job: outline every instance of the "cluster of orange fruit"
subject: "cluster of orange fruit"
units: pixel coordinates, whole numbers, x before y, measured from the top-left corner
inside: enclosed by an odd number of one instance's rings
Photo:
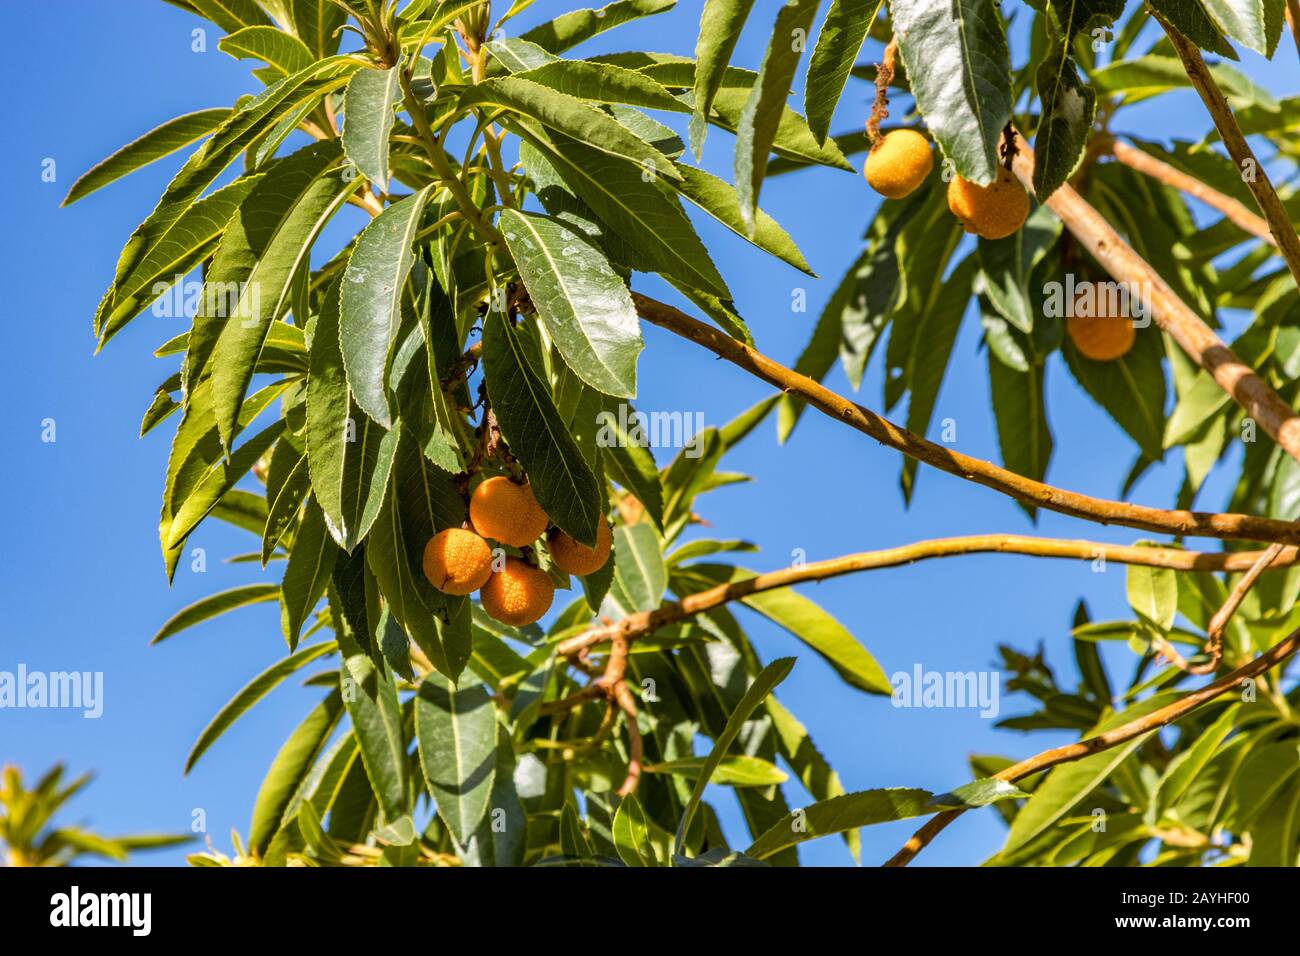
[[[948,185],[947,200],[949,209],[962,223],[966,231],[991,240],[1005,238],[1019,230],[1028,217],[1030,206],[1027,192],[1009,169],[1000,166],[996,180],[987,186],[980,186],[955,175]],[[929,175],[934,164],[929,141],[914,129],[900,129],[889,132],[871,149],[864,166],[864,176],[873,189],[888,199],[902,199],[919,187]],[[1067,320],[1066,331],[1080,353],[1095,361],[1113,361],[1125,355],[1135,343],[1136,329],[1129,317],[1100,313],[1087,315],[1073,315]]]
[[[427,543],[423,553],[423,571],[432,586],[449,595],[466,595],[478,591],[483,610],[500,622],[517,627],[535,623],[549,610],[554,596],[554,585],[546,572],[520,558],[507,555],[499,569],[495,569],[489,539],[506,546],[522,548],[533,544],[548,528],[551,519],[539,505],[528,483],[519,484],[504,476],[492,476],[478,484],[469,501],[469,528],[442,529]],[[584,577],[604,567],[612,550],[612,532],[604,520],[598,525],[596,547],[586,547],[556,527],[546,538],[552,564],[565,573]]]

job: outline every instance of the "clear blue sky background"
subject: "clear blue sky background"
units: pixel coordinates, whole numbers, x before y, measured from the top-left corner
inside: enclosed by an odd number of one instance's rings
[[[33,776],[57,759],[100,778],[66,813],[107,833],[190,829],[194,809],[202,809],[217,848],[228,849],[231,826],[246,830],[256,786],[277,748],[318,695],[286,684],[234,726],[187,778],[181,772],[186,753],[207,721],[247,680],[285,652],[273,604],[237,612],[151,649],[147,639],[172,612],[215,590],[279,575],[221,559],[252,548],[250,536],[212,520],[189,543],[208,550],[208,571],[195,575],[183,560],[172,588],[165,581],[155,528],[172,423],[137,441],[140,416],[172,365],[151,357],[152,348],[182,329],[178,320],[144,316],[95,358],[90,321],[125,238],[153,204],[182,159],[168,159],[63,211],[57,205],[74,179],[113,149],[174,115],[231,102],[260,88],[248,68],[215,49],[219,31],[209,28],[208,53],[191,53],[191,31],[199,21],[162,2],[70,0],[29,6],[9,52],[12,75],[30,77],[28,94],[10,98],[9,145],[0,155],[11,219],[0,232],[6,281],[1,365],[10,408],[0,419],[8,465],[0,471],[0,500],[7,501],[0,586],[7,617],[0,641],[0,669],[104,671],[106,711],[99,721],[68,711],[0,711],[0,762],[16,762]],[[812,412],[786,447],[778,447],[770,424],[750,438],[724,467],[754,474],[755,482],[714,493],[700,503],[716,537],[749,537],[764,548],[749,564],[764,570],[787,565],[795,548],[816,559],[955,533],[1020,532],[1130,542],[1140,535],[1044,515],[1035,529],[1013,503],[990,491],[923,468],[912,509],[901,506],[898,455]],[[839,617],[879,659],[886,671],[994,669],[999,641],[1027,649],[1045,640],[1051,663],[1073,680],[1068,628],[1075,601],[1085,595],[1098,618],[1125,615],[1122,567],[1093,575],[1086,563],[972,556],[841,579],[806,590]],[[750,630],[765,658],[796,653],[800,662],[780,692],[852,789],[909,785],[943,792],[966,781],[969,753],[1029,754],[1057,740],[999,730],[972,710],[904,710],[846,688],[820,660],[778,629],[753,618]],[[704,219],[698,223],[764,352],[792,364],[879,201],[859,176],[820,169],[768,182],[762,203],[791,233],[823,280],[811,281]],[[766,386],[666,332],[647,327],[639,408],[701,412],[718,425],[767,394]],[[1056,358],[1046,376],[1056,449],[1048,480],[1091,495],[1116,496],[1135,447],[1077,387]],[[998,460],[977,320],[968,314],[935,413],[957,420],[959,450]],[[700,4],[684,0],[675,11],[609,33],[582,50],[644,49],[692,54]],[[998,849],[1004,829],[991,811],[968,814],[920,859],[925,864],[974,864]],[[1198,139],[1209,127],[1195,95],[1179,93],[1123,114],[1121,129]],[[1296,56],[1286,37],[1273,64],[1243,52],[1244,70],[1278,94],[1296,92]],[[1181,461],[1151,471],[1133,493],[1140,503],[1169,506],[1181,477]],[[735,62],[756,67],[778,1],[760,0]],[[912,830],[903,823],[864,831],[864,863],[881,862]],[[834,130],[861,128],[871,91],[855,81],[841,104]],[[712,132],[705,167],[730,179],[731,137]],[[807,864],[849,863],[842,842],[826,839],[804,848]],[[514,33],[571,6],[556,0],[541,0],[514,26]],[[878,408],[882,375],[875,361],[861,399]],[[1203,507],[1222,504],[1227,483],[1218,475],[1201,494]],[[809,311],[795,315],[788,308],[793,286],[808,288]],[[731,837],[743,842],[743,824],[722,793]],[[184,850],[137,857],[140,862],[181,863]],[[44,418],[57,420],[57,443],[41,443]],[[57,182],[41,182],[44,159],[57,161]],[[639,289],[667,296],[659,283],[638,276]],[[360,224],[341,217],[335,234]],[[831,386],[849,388],[837,367]],[[1002,717],[1019,711],[1004,697]]]

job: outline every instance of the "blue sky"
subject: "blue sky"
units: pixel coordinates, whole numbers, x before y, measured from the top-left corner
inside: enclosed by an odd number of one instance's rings
[[[207,571],[195,575],[184,561],[170,589],[164,576],[155,528],[171,426],[136,440],[141,415],[172,366],[150,352],[181,329],[178,320],[143,316],[96,358],[90,322],[124,240],[153,204],[182,159],[171,157],[62,211],[57,205],[75,178],[113,149],[174,115],[231,102],[260,87],[247,67],[215,49],[219,31],[210,27],[206,54],[190,51],[194,18],[161,2],[72,0],[30,6],[24,17],[25,41],[10,51],[12,72],[31,79],[31,94],[10,99],[12,141],[0,157],[12,218],[0,235],[7,278],[0,364],[11,408],[0,420],[9,466],[0,471],[0,498],[9,502],[3,538],[3,604],[9,615],[0,644],[0,670],[105,672],[104,714],[98,721],[60,710],[0,710],[0,762],[16,762],[33,776],[57,759],[100,777],[66,812],[104,832],[189,831],[198,810],[217,848],[228,849],[231,826],[245,832],[255,790],[274,752],[318,694],[286,684],[230,729],[187,778],[183,761],[202,727],[236,690],[285,651],[273,604],[240,611],[151,648],[147,640],[172,612],[215,590],[279,575],[221,560],[251,547],[248,535],[211,520],[189,544],[207,550]],[[898,493],[899,455],[834,422],[810,412],[784,448],[767,424],[724,465],[756,479],[701,499],[711,536],[750,538],[764,549],[747,563],[761,571],[785,566],[799,548],[812,560],[956,533],[1016,532],[1131,543],[1142,535],[1043,514],[1036,529],[1012,502],[990,491],[924,468],[910,511]],[[1068,629],[1075,601],[1086,596],[1097,618],[1126,615],[1122,567],[1094,575],[1087,563],[970,556],[839,579],[804,589],[851,629],[891,674],[898,670],[993,670],[998,642],[1029,649],[1043,640],[1059,673],[1073,675]],[[852,691],[790,636],[750,615],[746,620],[763,656],[799,655],[779,696],[806,724],[850,789],[909,785],[943,792],[966,781],[969,753],[1028,755],[1059,740],[998,730],[972,710],[906,710]],[[821,169],[769,181],[762,203],[789,231],[823,279],[815,281],[758,252],[709,220],[696,220],[763,351],[792,365],[835,282],[853,259],[878,200],[859,176]],[[770,392],[760,381],[660,329],[647,327],[638,408],[700,412],[719,425]],[[1094,495],[1116,496],[1136,450],[1053,359],[1046,376],[1056,448],[1048,481]],[[960,451],[998,460],[977,321],[967,314],[934,417],[956,419]],[[687,0],[668,14],[623,27],[582,50],[644,49],[691,54],[699,5]],[[967,814],[917,861],[923,864],[974,864],[998,849],[1004,829],[991,811]],[[1199,101],[1191,93],[1170,95],[1123,114],[1118,129],[1197,139],[1209,128]],[[1277,94],[1295,92],[1300,73],[1286,37],[1273,64],[1244,53],[1245,72]],[[1138,483],[1133,500],[1168,507],[1182,474],[1173,457]],[[755,67],[778,1],[760,0],[735,62]],[[886,859],[913,829],[906,823],[863,831],[864,863]],[[869,108],[869,86],[853,83],[832,130],[860,128]],[[713,131],[703,165],[730,179],[731,137]],[[847,864],[843,843],[826,839],[804,848],[806,864]],[[542,0],[518,20],[517,31],[571,6]],[[1215,508],[1227,498],[1225,475],[1214,475],[1197,503]],[[859,399],[880,407],[879,355]],[[723,820],[735,843],[745,840],[738,814],[728,808]],[[139,856],[141,862],[180,863],[185,850]],[[789,311],[794,287],[807,289],[808,312]],[[638,276],[637,289],[669,298],[661,283]],[[57,442],[41,441],[45,419],[56,421]],[[56,182],[40,178],[46,159],[56,162]],[[357,228],[349,208],[333,228]],[[1015,701],[1003,699],[1002,717],[1019,711]],[[848,391],[838,367],[828,382]]]

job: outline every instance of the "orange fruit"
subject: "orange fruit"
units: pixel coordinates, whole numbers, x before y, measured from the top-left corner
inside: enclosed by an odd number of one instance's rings
[[[1135,343],[1136,329],[1131,318],[1106,314],[1092,315],[1081,315],[1076,304],[1075,313],[1067,318],[1065,330],[1080,353],[1093,361],[1104,362],[1116,360],[1129,352]]]
[[[515,557],[507,556],[503,569],[492,574],[480,592],[480,599],[484,610],[495,619],[511,626],[520,627],[534,623],[542,617],[550,607],[554,596],[554,585],[546,573]]]
[[[463,529],[450,528],[437,533],[425,546],[422,563],[425,576],[433,586],[444,593],[454,595],[466,595],[480,588],[486,583],[492,572],[492,554],[487,542],[475,532]]]
[[[612,532],[606,522],[602,520],[598,525],[596,543],[594,547],[585,546],[558,529],[554,530],[548,538],[550,555],[556,567],[568,574],[580,576],[588,575],[602,568],[609,558],[612,547]]]
[[[1014,173],[999,166],[997,179],[988,186],[979,186],[958,176],[954,177],[949,184],[947,198],[950,210],[963,224],[967,231],[988,239],[1004,238],[1016,232],[1024,223],[1029,213],[1030,205],[1028,195]]]
[[[895,199],[905,197],[919,187],[929,174],[933,166],[933,158],[928,140],[922,134],[910,129],[899,129],[886,134],[880,142],[871,149],[864,165],[864,176],[875,191],[888,198]]]
[[[470,520],[475,530],[483,536],[513,547],[524,547],[536,540],[545,530],[550,519],[537,502],[528,483],[518,484],[503,476],[493,476],[480,483],[471,496],[469,507]]]

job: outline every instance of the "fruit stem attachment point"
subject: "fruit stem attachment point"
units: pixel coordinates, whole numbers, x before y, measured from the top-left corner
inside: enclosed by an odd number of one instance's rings
[[[895,61],[898,48],[897,38],[892,36],[885,48],[875,76],[875,97],[869,120],[866,125],[866,134],[873,149],[883,140],[879,128],[882,121],[889,117],[888,102],[888,89],[893,79],[895,68]]]

